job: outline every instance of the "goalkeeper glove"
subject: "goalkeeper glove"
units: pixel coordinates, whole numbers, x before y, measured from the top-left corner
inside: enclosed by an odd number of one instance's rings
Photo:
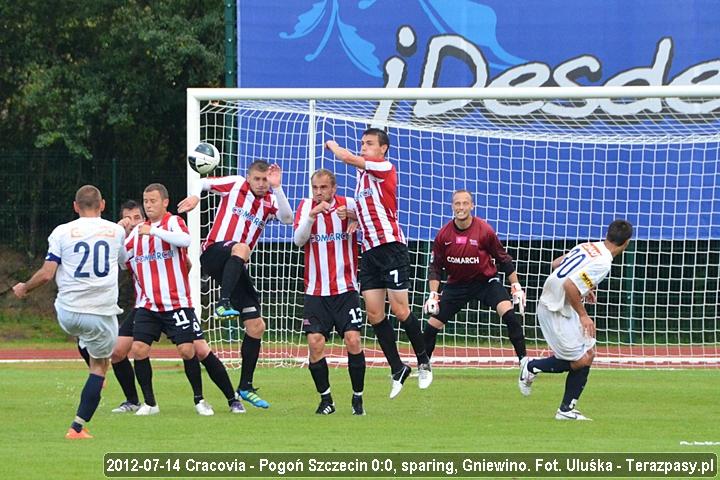
[[[423,307],[423,313],[431,315],[437,315],[439,312],[439,296],[437,292],[431,291],[428,298],[425,303]]]
[[[522,316],[525,312],[526,300],[526,296],[520,284],[521,283],[513,283],[511,286],[511,292],[514,305],[519,305],[519,311]]]

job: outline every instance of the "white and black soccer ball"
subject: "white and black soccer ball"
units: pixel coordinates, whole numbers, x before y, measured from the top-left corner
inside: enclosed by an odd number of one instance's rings
[[[188,162],[191,168],[201,175],[207,174],[213,171],[219,163],[221,158],[220,154],[217,148],[212,144],[203,142],[198,144],[194,149],[188,152]]]

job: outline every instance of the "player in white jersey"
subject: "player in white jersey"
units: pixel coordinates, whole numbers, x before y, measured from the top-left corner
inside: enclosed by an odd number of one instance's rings
[[[373,329],[390,366],[392,374],[391,398],[395,398],[400,392],[411,371],[410,366],[402,362],[395,341],[395,332],[385,314],[386,295],[392,311],[399,320],[409,339],[418,360],[418,384],[421,389],[428,388],[432,381],[432,372],[419,322],[409,306],[410,264],[409,252],[399,222],[397,208],[397,173],[395,167],[385,157],[389,148],[389,138],[385,131],[374,127],[363,131],[360,155],[355,155],[332,140],[326,141],[325,145],[338,159],[358,169],[358,180],[355,192],[358,220],[363,233],[363,254],[360,266],[360,285],[367,312],[367,318]]]
[[[309,353],[309,369],[318,393],[321,397],[316,413],[326,415],[334,413],[335,407],[331,394],[328,367],[324,354],[325,343],[334,328],[343,339],[347,349],[348,369],[353,390],[352,404],[352,415],[364,415],[363,396],[366,363],[360,336],[362,320],[356,277],[358,252],[355,231],[357,223],[351,219],[355,217],[355,203],[353,199],[336,195],[337,190],[336,179],[333,173],[325,169],[318,169],[311,177],[313,198],[302,200],[296,214],[294,238],[295,245],[304,246],[305,262],[305,289],[303,323],[303,331],[307,337]]]
[[[176,345],[184,364],[184,370],[193,390],[195,409],[201,415],[214,415],[214,410],[204,401],[199,361],[203,361],[211,378],[225,395],[232,413],[245,413],[242,405],[235,397],[235,393],[224,366],[214,355],[205,341],[191,302],[186,251],[191,239],[188,229],[181,217],[170,214],[167,210],[169,199],[167,190],[161,183],[147,185],[143,194],[143,204],[148,220],[136,226],[126,242],[130,266],[139,290],[134,320],[132,354],[135,359],[135,372],[145,400],[144,404],[136,411],[136,415],[152,415],[160,412],[155,398],[152,383],[152,371],[149,359],[151,345],[164,332]]]
[[[117,306],[118,290],[118,264],[124,261],[122,245],[126,234],[121,227],[100,217],[106,205],[99,190],[95,186],[87,185],[77,190],[73,207],[80,218],[55,228],[49,238],[49,249],[43,266],[25,283],[18,283],[13,288],[15,295],[21,299],[31,291],[55,278],[58,288],[55,306],[60,326],[69,335],[77,336],[90,355],[89,376],[83,388],[76,416],[65,436],[69,439],[93,439],[85,426],[91,419],[100,401],[102,387],[109,364],[110,357],[117,337],[117,315],[123,311]]]
[[[595,303],[595,290],[610,272],[613,258],[621,254],[628,246],[633,232],[632,224],[624,220],[615,220],[610,224],[604,241],[579,244],[567,253],[552,262],[553,271],[546,281],[537,308],[537,317],[546,340],[554,355],[546,358],[532,360],[528,357],[522,358],[518,385],[523,395],[530,395],[532,383],[539,372],[554,373],[568,372],[563,399],[555,417],[559,420],[591,420],[576,410],[576,404],[585,386],[595,353],[596,331],[594,322],[587,312],[583,303]]]
[[[214,311],[218,317],[240,316],[245,328],[245,334],[241,347],[242,364],[238,393],[242,398],[261,408],[269,408],[269,403],[258,396],[253,385],[254,372],[258,361],[265,324],[261,314],[259,295],[246,268],[251,252],[268,221],[276,218],[284,224],[291,224],[293,220],[292,210],[281,187],[282,171],[278,165],[269,165],[265,160],[256,160],[248,168],[247,178],[240,176],[201,179],[194,187],[189,196],[178,204],[178,211],[182,213],[191,210],[197,206],[203,191],[210,191],[221,196],[210,231],[204,245],[200,260],[203,273],[208,275],[221,285],[221,298]]]

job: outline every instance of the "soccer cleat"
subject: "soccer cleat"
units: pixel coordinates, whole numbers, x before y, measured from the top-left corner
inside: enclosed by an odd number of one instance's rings
[[[238,316],[239,312],[233,308],[229,300],[230,299],[221,299],[217,304],[215,310],[215,317],[229,317]]]
[[[240,400],[236,400],[231,403],[230,408],[230,413],[236,414],[240,414],[247,413],[243,404]]]
[[[320,403],[315,413],[321,415],[328,415],[332,414],[336,411],[334,403],[323,399]]]
[[[363,399],[362,395],[357,395],[353,394],[352,401],[352,415],[362,416],[366,415],[363,404]]]
[[[257,389],[252,388],[248,390],[239,390],[238,393],[240,397],[243,400],[250,402],[253,406],[266,409],[270,407],[269,403],[257,395]]]
[[[528,396],[531,394],[532,384],[535,380],[536,374],[530,372],[527,366],[531,359],[526,356],[521,359],[520,364],[520,372],[518,380],[518,386],[520,391],[523,396]]]
[[[410,366],[404,364],[401,370],[397,372],[392,374],[392,382],[391,391],[389,397],[392,399],[398,395],[402,389],[405,381],[409,376],[411,372]]]
[[[433,381],[433,376],[432,369],[429,363],[422,363],[418,365],[418,385],[420,389],[427,389]]]
[[[558,409],[555,416],[555,419],[560,420],[569,420],[588,421],[592,421],[592,419],[585,416],[582,413],[575,409],[572,409],[568,411],[563,411],[560,409]]]
[[[204,416],[214,416],[214,411],[212,406],[203,399],[198,402],[195,406],[196,411],[199,415]]]
[[[123,402],[117,407],[112,410],[112,413],[129,413],[136,412],[141,406],[128,401]]]
[[[75,440],[86,439],[90,439],[94,438],[84,426],[80,432],[75,431],[71,426],[65,435],[65,439]]]
[[[151,406],[143,403],[135,413],[135,415],[142,416],[146,416],[159,414],[160,410],[158,405]]]

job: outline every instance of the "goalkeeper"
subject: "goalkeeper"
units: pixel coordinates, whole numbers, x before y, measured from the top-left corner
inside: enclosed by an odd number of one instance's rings
[[[513,264],[513,259],[505,250],[492,227],[484,220],[471,214],[474,207],[472,194],[463,188],[454,192],[452,197],[453,219],[440,229],[434,240],[429,271],[429,296],[422,311],[431,316],[423,334],[428,355],[432,355],[438,332],[470,301],[476,299],[486,306],[495,309],[507,328],[510,340],[519,359],[526,357],[526,346],[522,327],[515,314],[513,304],[518,304],[520,313],[524,313],[526,299]],[[508,292],[497,275],[501,270],[511,283],[512,297]],[[443,269],[448,273],[447,282],[440,297],[439,289]]]

